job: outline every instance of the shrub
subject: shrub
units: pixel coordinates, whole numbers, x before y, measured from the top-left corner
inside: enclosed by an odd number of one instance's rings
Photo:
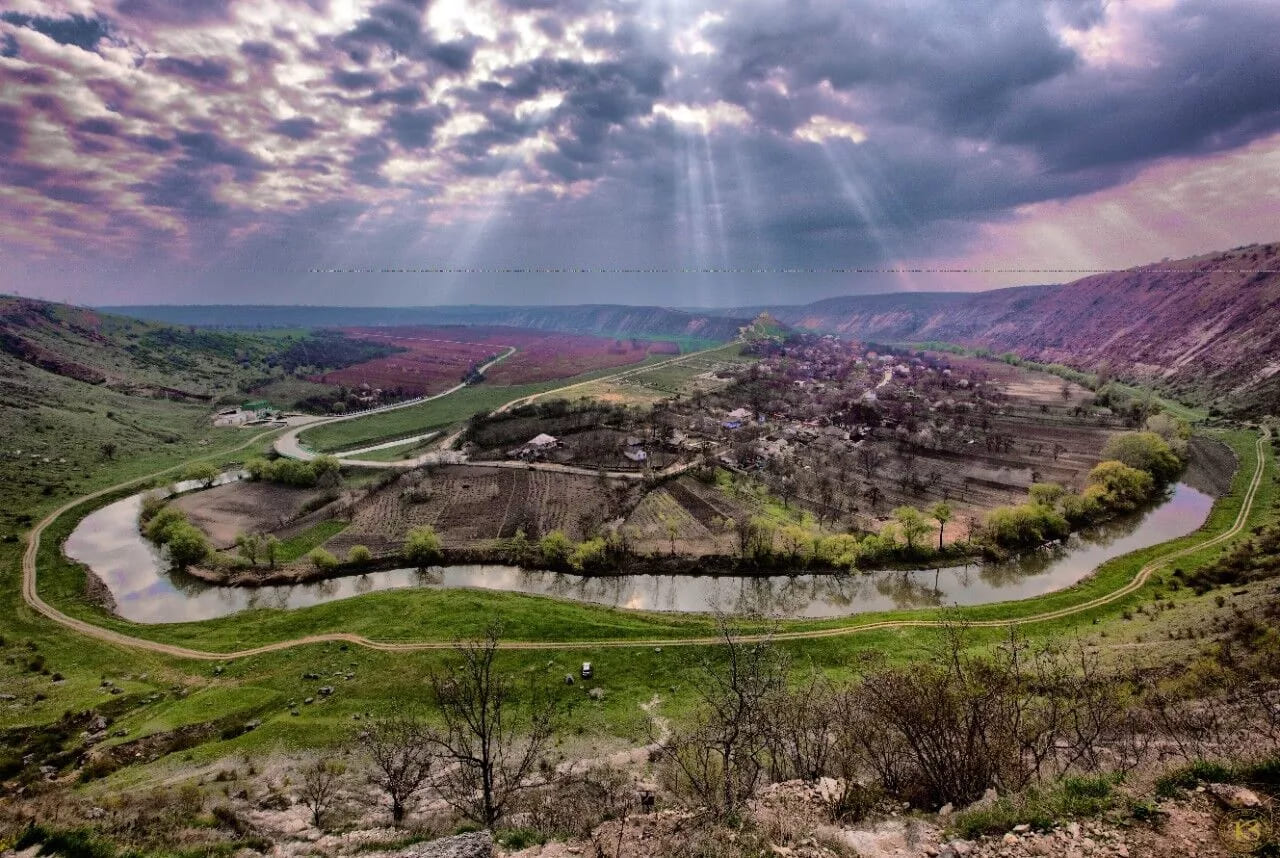
[[[171,561],[180,568],[200,563],[210,556],[212,549],[205,535],[192,525],[184,520],[174,525],[167,531],[167,544]]]
[[[607,543],[603,538],[598,537],[580,542],[573,551],[569,559],[570,565],[576,570],[581,571],[585,569],[597,568],[603,565],[607,555]]]
[[[544,564],[554,567],[563,567],[567,565],[574,548],[572,541],[561,531],[553,530],[548,533],[540,540],[539,547]]]
[[[205,462],[198,462],[189,465],[182,471],[182,479],[188,481],[196,481],[201,483],[207,488],[219,477],[219,470],[212,464]]]
[[[1029,499],[1032,504],[1054,508],[1061,502],[1066,494],[1065,489],[1058,483],[1049,482],[1033,484],[1029,489]]]
[[[1103,459],[1114,460],[1148,473],[1159,483],[1167,482],[1177,475],[1183,463],[1162,437],[1153,431],[1120,433],[1111,437],[1103,449]]]
[[[338,565],[338,560],[333,554],[322,548],[315,548],[307,555],[312,564],[317,571],[330,571]]]
[[[144,529],[145,536],[152,541],[162,545],[169,541],[172,529],[178,525],[188,523],[185,514],[175,507],[165,505],[151,515]]]
[[[363,565],[369,563],[372,559],[372,554],[369,548],[363,545],[354,545],[349,550],[347,554],[347,562],[356,565]]]
[[[1109,460],[1098,463],[1088,474],[1089,485],[1084,494],[1087,503],[1091,498],[1105,510],[1121,512],[1132,511],[1150,498],[1155,490],[1155,480],[1149,472],[1126,464],[1117,460]]]
[[[431,526],[425,525],[413,528],[408,532],[402,553],[406,561],[421,567],[425,567],[439,560],[443,551],[441,540],[435,531]]]
[[[1063,538],[1071,531],[1067,520],[1053,508],[1039,504],[1031,503],[1015,506],[998,507],[990,511],[986,519],[984,531],[987,541],[991,544],[1002,547],[1013,547],[1038,545],[1050,540]]]

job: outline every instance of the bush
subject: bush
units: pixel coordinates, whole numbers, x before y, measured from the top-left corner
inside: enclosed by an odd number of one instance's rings
[[[426,525],[413,528],[407,534],[402,553],[405,560],[421,568],[437,562],[442,556],[443,550],[440,538],[432,527]]]
[[[165,505],[160,508],[151,515],[144,529],[144,534],[149,540],[162,545],[169,541],[172,529],[179,525],[188,523],[184,513],[176,507]]]
[[[171,561],[180,568],[197,564],[207,559],[212,554],[212,549],[205,535],[185,520],[169,529],[167,535],[167,544]]]
[[[607,555],[607,542],[602,538],[598,537],[586,540],[578,544],[569,558],[569,564],[577,571],[587,570],[603,566]]]
[[[1065,517],[1049,506],[1037,503],[1030,503],[1016,506],[997,507],[988,513],[983,534],[990,544],[1004,548],[1034,546],[1067,536],[1071,529]]]
[[[351,564],[360,565],[368,564],[372,559],[372,553],[365,545],[354,545],[349,550],[347,554],[347,562]]]
[[[1088,475],[1088,487],[1083,496],[1087,503],[1096,502],[1103,510],[1119,512],[1132,511],[1151,498],[1155,489],[1155,481],[1151,473],[1116,460],[1107,460],[1096,465]]]
[[[213,465],[206,462],[198,462],[189,465],[182,471],[182,480],[200,482],[207,488],[218,478],[220,471]]]
[[[252,479],[276,482],[297,487],[312,487],[319,485],[330,487],[338,484],[340,477],[340,464],[334,456],[321,455],[308,462],[290,459],[269,460],[259,457],[252,458],[246,463],[245,468]]]
[[[1159,483],[1165,483],[1175,477],[1182,467],[1182,462],[1162,436],[1151,431],[1121,433],[1111,437],[1103,449],[1103,459],[1119,461],[1130,467],[1147,472]]]
[[[338,564],[338,560],[333,554],[322,548],[315,548],[307,555],[309,560],[317,571],[329,571],[335,568]]]
[[[550,567],[562,568],[569,565],[569,560],[574,548],[572,541],[561,531],[553,530],[546,534],[539,542],[539,547],[543,562]]]

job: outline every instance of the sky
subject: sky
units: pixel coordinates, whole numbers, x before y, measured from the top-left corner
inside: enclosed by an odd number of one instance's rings
[[[604,302],[701,306],[796,303],[833,295],[900,290],[958,290],[1071,280],[1083,273],[1280,238],[1280,4],[1272,0],[754,0],[286,0],[2,0],[0,9],[0,291],[88,304],[237,303],[368,305]]]

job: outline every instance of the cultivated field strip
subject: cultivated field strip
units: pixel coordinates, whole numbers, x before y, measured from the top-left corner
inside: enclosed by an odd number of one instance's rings
[[[24,601],[35,610],[64,627],[102,641],[124,647],[188,659],[222,661],[250,657],[322,642],[343,642],[379,651],[404,652],[451,649],[456,644],[446,641],[384,642],[349,633],[331,633],[302,637],[231,652],[211,652],[134,637],[65,614],[43,601],[37,591],[37,563],[41,534],[57,517],[85,502],[184,467],[178,465],[159,472],[105,488],[66,503],[40,521],[32,531],[22,560]],[[1230,540],[1245,530],[1266,470],[1266,445],[1271,433],[1264,427],[1255,443],[1255,468],[1232,526],[1221,534],[1157,558],[1143,566],[1127,584],[1103,596],[1059,609],[1005,620],[971,621],[973,627],[1010,627],[1056,620],[1110,604],[1142,588],[1156,570],[1176,559]],[[511,650],[613,649],[660,646],[713,646],[722,643],[719,637],[552,641],[504,641],[500,647]],[[885,620],[861,624],[742,637],[742,641],[783,641],[831,638],[878,630],[945,627],[943,620]],[[241,446],[217,455],[246,448],[272,433],[258,434]]]

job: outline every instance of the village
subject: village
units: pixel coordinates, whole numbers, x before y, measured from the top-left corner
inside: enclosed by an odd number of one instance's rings
[[[945,541],[963,539],[988,508],[1021,500],[1034,482],[1051,482],[1078,489],[1112,431],[1125,428],[1125,421],[1097,403],[1089,390],[1054,376],[998,362],[937,353],[879,349],[829,336],[793,335],[784,341],[766,339],[743,347],[760,359],[743,367],[720,391],[667,399],[649,408],[628,408],[591,401],[537,403],[472,421],[462,440],[471,460],[501,459],[557,463],[614,472],[635,471],[655,477],[695,465],[728,470],[739,480],[759,482],[785,507],[810,515],[823,527],[875,533],[897,506],[947,502],[957,511]]]
[[[929,528],[936,550],[954,558],[979,553],[972,540],[992,510],[1023,504],[1036,483],[1054,483],[1070,493],[1082,491],[1109,438],[1141,417],[1100,406],[1096,393],[1052,374],[1012,363],[935,352],[878,347],[828,336],[788,333],[750,338],[739,347],[743,360],[708,372],[706,381],[651,404],[627,404],[594,396],[572,399],[550,396],[471,417],[450,439],[453,458],[431,466],[385,471],[373,481],[349,469],[343,485],[314,488],[246,484],[214,487],[184,501],[185,511],[214,541],[225,563],[217,579],[247,583],[267,573],[236,558],[237,535],[272,532],[285,542],[321,532],[321,564],[299,551],[292,565],[270,571],[272,581],[346,573],[345,557],[369,558],[356,565],[396,563],[408,532],[427,527],[440,542],[442,562],[499,562],[596,572],[650,568],[674,571],[770,569],[789,563],[802,567],[857,568],[922,559]],[[293,507],[297,514],[281,518],[279,509]]]

